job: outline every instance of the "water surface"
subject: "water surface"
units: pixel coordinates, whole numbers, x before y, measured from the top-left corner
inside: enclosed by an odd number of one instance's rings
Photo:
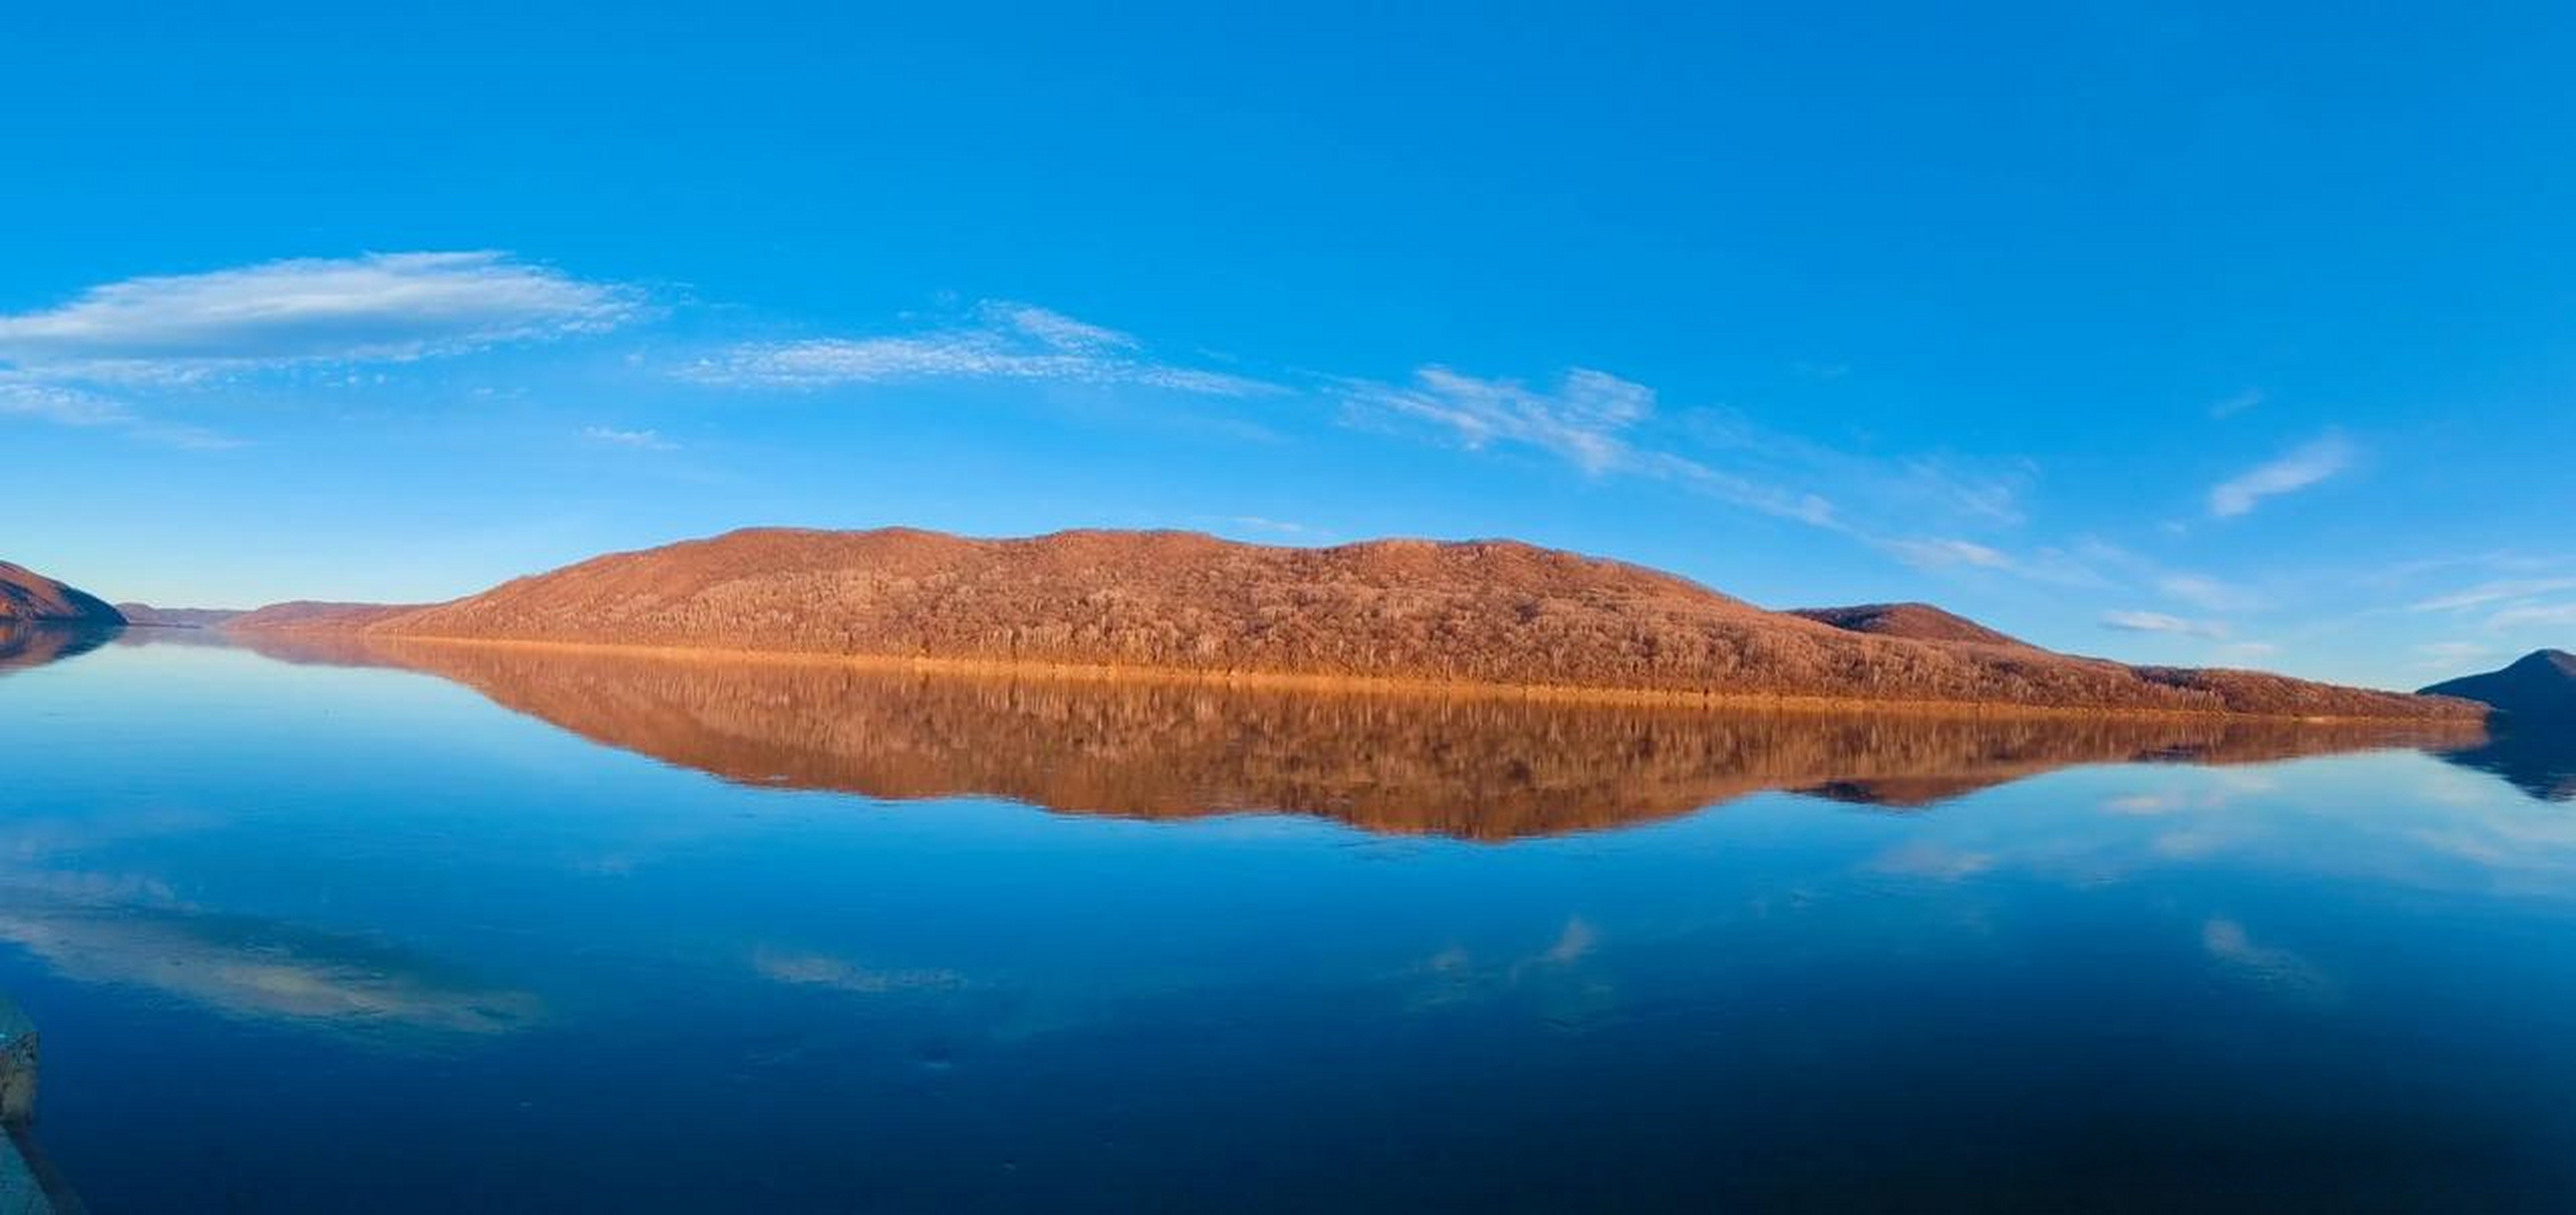
[[[46,1049],[39,1141],[99,1211],[1725,1209],[2565,1209],[2576,1195],[2576,813],[2547,744],[2395,730],[2254,723],[1799,716],[889,675],[826,665],[581,657],[479,647],[261,654],[140,629],[107,646],[19,646],[0,668],[0,987],[37,1021]]]

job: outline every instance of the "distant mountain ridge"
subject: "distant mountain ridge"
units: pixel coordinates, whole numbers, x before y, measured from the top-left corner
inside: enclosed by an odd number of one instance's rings
[[[281,605],[228,622],[230,631],[363,631],[377,636],[796,653],[975,665],[1104,668],[1180,674],[1512,686],[1572,693],[1852,701],[2327,717],[2478,718],[2484,710],[2464,702],[2347,688],[2249,672],[2135,667],[2043,651],[1921,604],[1878,608],[1879,632],[1759,608],[1668,573],[1509,541],[1380,540],[1325,548],[1273,548],[1178,532],[1073,531],[1026,539],[984,540],[906,529],[848,532],[754,528],[643,551],[606,555],[437,606]],[[1895,632],[1930,628],[1966,636],[1920,639]]]
[[[387,618],[418,610],[418,605],[394,605],[348,602],[297,600],[271,604],[249,611],[230,615],[218,626],[228,631],[254,632],[311,629],[330,630],[360,628]]]
[[[9,562],[0,561],[0,622],[28,625],[114,627],[126,623],[124,616],[106,601],[52,578]]]
[[[212,629],[247,613],[240,610],[223,609],[163,608],[136,602],[122,602],[114,605],[132,626],[145,627]]]
[[[2505,715],[2507,725],[2517,727],[2535,725],[2576,726],[2576,654],[2546,648],[2530,654],[2499,670],[2450,680],[2422,689],[2424,694],[2457,697],[2487,704]]]

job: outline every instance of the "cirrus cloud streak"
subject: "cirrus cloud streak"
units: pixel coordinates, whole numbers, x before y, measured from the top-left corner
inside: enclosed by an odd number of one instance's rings
[[[946,380],[1004,380],[1135,386],[1196,395],[1246,397],[1282,392],[1277,386],[1241,376],[1173,364],[1147,357],[1133,336],[1032,305],[990,300],[979,306],[975,322],[910,334],[736,343],[681,370],[684,378],[713,387],[815,389],[844,385]]]
[[[2225,640],[2231,633],[2223,622],[2187,619],[2163,613],[2131,610],[2107,612],[2099,621],[2104,627],[2118,631],[2152,633],[2197,637],[2212,640]]]
[[[2301,490],[2330,479],[2350,466],[2356,454],[2351,444],[2339,435],[2329,434],[2211,488],[2208,499],[2210,514],[2224,519],[2250,514],[2263,499]]]
[[[635,317],[644,307],[641,294],[621,286],[585,281],[493,251],[368,254],[352,258],[283,260],[196,274],[139,277],[97,286],[54,308],[0,316],[0,358],[35,377],[105,381],[186,381],[216,375],[317,363],[404,361],[502,344],[603,331]]]

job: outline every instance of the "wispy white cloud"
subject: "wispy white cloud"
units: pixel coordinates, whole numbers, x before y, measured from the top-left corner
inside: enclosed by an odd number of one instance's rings
[[[1893,539],[1880,542],[1882,547],[1909,565],[1924,569],[1963,567],[2002,570],[2011,568],[2014,561],[2004,553],[1992,547],[1954,538],[1933,539]]]
[[[718,387],[812,389],[841,385],[940,380],[1014,380],[1137,386],[1216,396],[1318,393],[1341,404],[1344,422],[1361,428],[1429,436],[1470,450],[1521,449],[1561,460],[1591,477],[1626,476],[1668,482],[1743,508],[1848,535],[1923,567],[1997,570],[2060,584],[2100,582],[2068,555],[2051,549],[2020,559],[1977,540],[1902,534],[1947,519],[1972,527],[2012,527],[2025,521],[2019,495],[2034,470],[2024,461],[1997,468],[1966,467],[1943,455],[1890,458],[1843,453],[1767,431],[1713,409],[1686,413],[1680,426],[1657,424],[1657,394],[1648,386],[1597,369],[1573,368],[1550,383],[1482,377],[1432,363],[1396,381],[1318,377],[1296,387],[1160,360],[1135,336],[1026,303],[987,300],[948,322],[901,333],[738,343],[679,370],[682,377]],[[1849,518],[1813,484],[1863,486],[1876,519],[1903,522],[1902,529]]]
[[[1235,528],[1247,531],[1292,538],[1317,536],[1317,529],[1302,523],[1255,516],[1226,516],[1220,522]]]
[[[490,251],[371,254],[354,258],[285,260],[199,274],[141,277],[94,287],[66,304],[35,312],[0,315],[0,359],[47,379],[169,381],[314,363],[400,361],[506,343],[607,330],[642,309],[641,295],[625,287],[584,281]]]
[[[2026,522],[2026,515],[2019,499],[2024,487],[2022,475],[1961,473],[1945,461],[1927,458],[1906,462],[1904,473],[1914,489],[1929,497],[1945,499],[1944,504],[1975,520],[2009,526]]]
[[[2147,591],[2203,613],[2243,613],[2264,610],[2274,599],[2264,591],[2199,571],[2172,568],[2161,561],[2097,537],[2086,537],[2074,546],[2074,555],[2089,566],[2110,571],[2117,579],[2107,578],[2093,585],[2106,587],[2113,585]]]
[[[399,361],[608,329],[645,310],[641,294],[627,287],[584,281],[492,251],[370,254],[352,258],[280,260],[196,274],[146,276],[98,285],[52,308],[0,315],[0,416],[111,430],[140,440],[200,449],[242,446],[239,440],[204,428],[158,420],[164,409],[138,407],[132,399],[205,380],[288,368]]]
[[[2551,597],[2576,589],[2576,576],[2550,575],[2491,579],[2405,605],[2409,612],[2421,614],[2440,613],[2458,617],[2482,610],[2486,629],[2499,632],[2531,627],[2560,627],[2576,625],[2576,603],[2550,602]],[[2475,642],[2453,642],[2418,647],[2430,661],[2425,665],[2478,656],[2491,651]],[[2564,563],[2555,560],[2515,561],[2512,569],[2536,571]],[[2476,563],[2502,569],[2493,558],[2479,558]],[[2425,563],[2425,568],[2440,568],[2436,563]]]
[[[2008,533],[2027,522],[2023,495],[2038,471],[2028,462],[1841,449],[1765,428],[1714,405],[1659,419],[1655,390],[1608,372],[1577,367],[1548,384],[1477,376],[1434,364],[1394,382],[1305,378],[1290,386],[1160,357],[1135,335],[1026,302],[988,299],[898,333],[733,343],[680,370],[684,377],[721,386],[815,389],[833,385],[971,379],[1119,385],[1218,397],[1314,392],[1380,424],[1409,424],[1471,449],[1515,447],[1546,454],[1593,476],[1624,475],[1666,481],[1744,508],[1839,533],[1918,568],[1976,576],[1993,573],[2064,586],[2112,586],[2080,553],[2013,542]],[[398,361],[611,329],[651,313],[643,293],[619,284],[588,281],[493,250],[274,261],[205,273],[141,277],[97,286],[56,307],[0,317],[1,416],[126,430],[140,437],[207,447],[233,442],[212,433],[151,423],[122,400],[85,389],[174,381],[306,365]],[[2332,435],[2212,490],[2212,513],[2228,515],[2332,475],[2350,461],[2349,445]],[[2149,585],[2207,612],[2245,610],[2252,597],[2202,575],[2173,574]],[[655,431],[599,426],[580,432],[587,441],[650,451],[674,446]],[[1818,366],[1802,373],[1830,379],[1844,369]]]
[[[1999,461],[1964,460],[1946,453],[1887,455],[1844,449],[1771,429],[1736,411],[1720,407],[1701,407],[1680,413],[1669,439],[1704,461],[1717,461],[1747,477],[1779,484],[1828,485],[1853,498],[1856,508],[1874,516],[1905,521],[1910,527],[2012,528],[2027,522],[2022,500],[2037,472],[2037,466],[2024,458]]]
[[[2052,546],[2011,553],[1989,545],[1954,537],[1864,537],[1875,547],[1914,569],[1935,573],[1992,572],[2054,587],[2105,589],[2114,584],[2078,554]]]
[[[15,377],[0,371],[0,417],[29,419],[76,427],[122,426],[134,421],[131,413],[121,404],[91,392]]]
[[[2223,518],[2241,516],[2253,510],[2263,499],[2300,490],[2325,481],[2348,468],[2356,454],[2351,444],[2340,436],[2329,434],[2211,488],[2208,499],[2210,514]]]
[[[1344,381],[1336,384],[1348,422],[1372,428],[1417,428],[1471,450],[1518,448],[1555,457],[1592,476],[1624,475],[1666,481],[1743,508],[1835,532],[1924,571],[2002,574],[2057,586],[2103,586],[2107,581],[2073,553],[2050,546],[2016,552],[1967,536],[1916,530],[1947,521],[1965,529],[2014,527],[2025,521],[2019,496],[2035,469],[2024,460],[1983,468],[1938,455],[1887,457],[1844,451],[1769,430],[1732,411],[1713,408],[1691,410],[1670,421],[1659,418],[1657,394],[1647,386],[1598,370],[1574,368],[1551,385],[1474,376],[1433,364],[1404,382]],[[1822,484],[1849,487],[1860,497],[1855,510],[1804,486]]]
[[[1669,479],[1724,501],[1760,513],[1846,534],[1859,534],[1841,515],[1832,501],[1819,494],[1778,485],[1670,453],[1650,453],[1640,459],[1640,467],[1649,474]]]
[[[2487,657],[2495,653],[2491,647],[2483,643],[2468,641],[2446,641],[2420,644],[2414,647],[2419,657],[2416,667],[2421,670],[2450,670]]]
[[[2231,631],[2223,622],[2187,619],[2151,611],[2124,610],[2105,613],[2099,621],[2104,627],[2120,631],[2190,636],[2223,641]]]
[[[2208,412],[2213,419],[2225,419],[2250,410],[2262,404],[2267,398],[2259,389],[2248,388],[2232,394],[2211,404]]]
[[[582,432],[584,438],[595,443],[643,450],[662,451],[677,450],[679,445],[664,438],[654,429],[622,429],[592,425]]]
[[[2164,595],[2207,611],[2222,612],[2248,611],[2261,606],[2262,597],[2254,592],[2207,575],[2185,572],[2165,572],[2155,576],[2155,588]]]
[[[1201,395],[1248,396],[1274,391],[1273,387],[1243,377],[1088,352],[1019,348],[1007,336],[973,330],[922,336],[807,340],[739,345],[687,369],[686,377],[707,384],[812,389],[839,385],[939,379],[1007,379],[1105,384],[1124,383]]]
[[[1498,444],[1526,445],[1555,455],[1594,475],[1642,466],[1625,433],[1654,412],[1656,394],[1649,388],[1607,373],[1586,369],[1569,370],[1554,388],[1534,388],[1516,380],[1475,378],[1441,366],[1425,366],[1407,384],[1357,383],[1346,386],[1346,400],[1355,407],[1427,423],[1449,432],[1461,445],[1475,450]]]
[[[2561,627],[2576,626],[2576,603],[2536,604],[2507,608],[2491,615],[2487,621],[2488,627],[2498,631],[2539,626]]]
[[[2576,588],[2576,577],[2552,577],[2546,578],[2497,580],[2485,582],[2451,593],[2409,604],[2409,610],[2417,612],[2459,611],[2520,600]]]
[[[1242,376],[1173,364],[1147,357],[1132,336],[1031,305],[988,300],[976,309],[975,321],[912,334],[742,343],[727,348],[682,370],[686,378],[714,386],[816,389],[840,385],[912,381],[992,379],[1131,385],[1199,395],[1246,397],[1282,391],[1276,386]]]
[[[1007,301],[987,301],[978,310],[988,323],[1014,330],[1051,347],[1064,350],[1134,349],[1141,345],[1138,339],[1124,332],[1080,321],[1060,313],[1034,305]]]
[[[88,390],[31,379],[0,370],[0,419],[20,419],[70,427],[108,430],[163,445],[201,450],[220,450],[244,446],[241,440],[199,427],[158,422],[137,414],[122,402]]]
[[[2483,569],[2495,574],[2522,576],[2545,576],[2561,573],[2576,565],[2576,554],[2536,554],[2507,550],[2464,554],[2450,553],[2441,556],[2379,563],[2353,576],[2354,585],[2377,589],[2401,586],[2436,573],[2462,568]]]
[[[1407,382],[1345,381],[1336,386],[1348,421],[1367,426],[1415,424],[1471,450],[1508,446],[1526,448],[1560,458],[1591,475],[1626,474],[1668,481],[1757,512],[1839,531],[1852,531],[1823,496],[1724,468],[1676,452],[1640,446],[1632,432],[1654,415],[1656,396],[1651,388],[1590,368],[1568,371],[1553,388],[1533,387],[1519,380],[1479,378],[1437,365],[1423,367]]]

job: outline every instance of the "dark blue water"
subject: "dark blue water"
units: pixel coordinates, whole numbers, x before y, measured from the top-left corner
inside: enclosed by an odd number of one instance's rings
[[[0,984],[43,1032],[40,1144],[98,1211],[663,1211],[2565,1209],[2576,1205],[2576,807],[2440,756],[2349,737],[2165,736],[1772,720],[1721,729],[1653,714],[1248,702],[606,665],[348,667],[171,644],[120,644],[0,675]]]

